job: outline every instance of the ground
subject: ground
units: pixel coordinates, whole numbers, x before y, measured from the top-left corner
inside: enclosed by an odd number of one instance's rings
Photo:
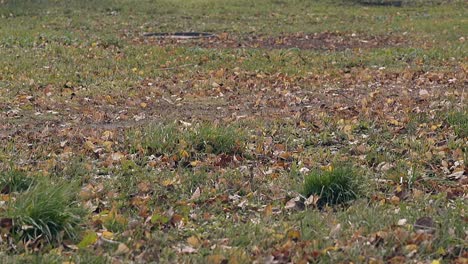
[[[468,121],[466,96],[467,78],[467,10],[464,1],[405,1],[398,7],[367,4],[346,0],[294,1],[162,0],[19,1],[4,0],[0,2],[0,190],[0,258],[2,263],[143,263],[150,262],[251,263],[468,263],[466,222]],[[184,32],[211,32],[215,37],[196,39],[171,39],[145,35],[146,33]]]

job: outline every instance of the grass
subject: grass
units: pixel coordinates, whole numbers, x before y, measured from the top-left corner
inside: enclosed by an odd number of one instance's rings
[[[188,136],[187,140],[190,145],[197,151],[208,153],[221,154],[221,153],[230,154],[237,154],[242,153],[245,143],[246,138],[245,133],[241,129],[231,126],[212,125],[205,123],[199,126],[192,134]]]
[[[424,252],[428,258],[435,259],[443,258],[449,261],[453,256],[449,255],[460,253],[456,248],[451,248],[450,253],[439,248],[446,248],[452,239],[456,240],[462,239],[463,225],[461,217],[455,215],[463,206],[459,201],[448,207],[444,206],[443,200],[436,199],[434,206],[427,206],[428,201],[406,202],[395,207],[390,205],[376,205],[362,200],[352,204],[345,210],[334,212],[305,211],[298,217],[301,222],[301,232],[304,239],[315,239],[316,243],[312,247],[324,256],[316,259],[320,262],[339,262],[348,260],[360,262],[363,257],[370,256],[384,255],[389,259],[393,258],[390,248],[398,247],[408,241],[414,241],[415,237],[404,230],[410,230],[417,219],[428,215],[441,227],[435,235],[421,235],[429,240],[425,243],[418,244],[418,252]],[[350,246],[345,253],[339,250],[332,249],[326,253],[321,249],[333,246],[331,235],[342,237],[352,237],[356,229],[360,235],[370,238],[369,243],[357,243]],[[407,224],[400,226],[396,225],[400,219],[405,219]],[[336,233],[331,233],[338,223],[342,223]],[[375,238],[379,239],[380,246],[371,245],[376,242]],[[392,233],[397,229],[398,233]]]
[[[360,186],[359,185],[360,177],[357,175],[356,170],[350,167],[338,165],[337,167],[333,167],[329,170],[314,171],[305,176],[303,193],[306,198],[312,195],[319,197],[316,205],[321,207],[327,204],[332,205],[345,203],[357,198],[358,196]]]
[[[464,138],[468,137],[468,111],[464,110],[460,110],[462,111],[455,111],[448,114],[447,120],[448,122],[454,129],[455,134],[460,138]]]
[[[245,263],[254,262],[323,263],[466,262],[465,192],[462,181],[467,162],[466,111],[462,109],[466,71],[466,5],[464,1],[405,1],[401,7],[364,6],[353,0],[257,0],[110,0],[68,1],[46,0],[0,0],[0,140],[5,143],[0,146],[0,263],[115,263],[145,262],[178,263]],[[142,37],[146,32],[204,31],[219,34],[220,39],[164,41]],[[421,235],[413,226],[420,217],[432,217],[435,229]],[[310,36],[297,42],[315,43],[314,49],[301,49],[287,42],[297,34]],[[303,206],[301,196],[320,198],[316,206]],[[262,40],[272,46],[242,46]],[[86,208],[88,214],[80,214],[80,207]],[[7,167],[14,163],[17,171]]]
[[[52,264],[60,264],[67,261],[72,261],[73,263],[82,264],[88,263],[91,264],[106,264],[110,263],[109,259],[103,256],[98,256],[94,255],[89,252],[85,251],[80,251],[76,256],[68,257],[62,257],[56,254],[51,253],[49,254],[44,254],[26,255],[18,257],[9,255],[0,254],[0,261],[5,264],[41,264],[45,263]]]
[[[137,131],[131,132],[129,136],[131,142],[136,141],[131,144],[137,148],[140,147],[146,150],[147,154],[152,155],[164,155],[170,156],[178,153],[179,147],[179,140],[181,136],[182,132],[178,131],[177,127],[172,124],[167,125],[162,124],[158,125],[155,125],[145,130],[147,131]]]
[[[65,184],[52,184],[41,181],[36,185],[9,202],[8,208],[3,217],[12,218],[12,229],[15,238],[26,242],[42,238],[51,243],[56,243],[61,242],[64,238],[71,239],[76,238],[83,211],[74,199],[75,195],[72,187]]]
[[[0,173],[0,189],[2,193],[20,192],[27,191],[30,187],[34,185],[35,179],[29,176],[24,172],[17,170],[8,170]]]
[[[175,155],[182,159],[191,156],[195,153],[232,154],[238,154],[242,153],[246,142],[246,137],[244,132],[234,125],[222,126],[205,123],[201,123],[189,128],[178,127],[174,124],[160,124],[151,126],[146,129],[133,131],[129,133],[129,138],[133,150],[143,149],[146,155],[155,155],[159,156],[164,155],[168,157]]]

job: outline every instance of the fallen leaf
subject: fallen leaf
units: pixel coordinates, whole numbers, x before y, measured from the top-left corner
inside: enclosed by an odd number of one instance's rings
[[[0,228],[9,230],[9,228],[10,230],[13,224],[13,219],[9,218],[1,218],[0,221]]]
[[[272,207],[271,205],[267,205],[264,209],[263,214],[265,217],[268,217],[272,215]]]
[[[130,250],[124,243],[120,243],[118,246],[117,250],[115,252],[116,255],[124,255],[129,253],[130,251]]]
[[[114,152],[116,153],[112,153],[111,158],[114,161],[119,161],[121,160],[126,156],[120,152]]]
[[[304,201],[304,205],[307,206],[316,206],[320,198],[320,196],[316,195],[312,195],[310,196]]]
[[[222,255],[217,254],[215,255],[211,255],[207,257],[207,263],[212,264],[220,264],[224,263],[225,259],[226,260],[224,256]]]
[[[113,239],[114,235],[112,232],[108,231],[103,231],[102,233],[102,237],[104,237],[106,239]]]
[[[295,229],[292,229],[288,231],[287,234],[288,239],[293,240],[299,240],[301,236],[299,231]]]
[[[288,210],[292,209],[299,210],[303,210],[305,207],[303,201],[302,203],[300,196],[293,198],[288,201],[285,206],[285,209],[289,209]]]
[[[192,236],[188,238],[187,239],[187,243],[191,246],[196,248],[200,246],[200,241],[196,236]]]
[[[421,99],[425,99],[424,100],[429,98],[430,96],[430,95],[428,91],[424,89],[423,89],[419,91],[419,95]]]
[[[190,199],[191,201],[195,200],[199,198],[201,194],[200,188],[198,186],[195,191],[193,193]]]
[[[87,142],[86,140],[84,147],[86,150],[93,151],[95,150],[95,146],[93,142],[88,140]]]
[[[98,236],[96,232],[90,231],[88,232],[87,232],[81,241],[77,246],[79,248],[85,248],[96,243],[99,237]]]
[[[419,232],[422,232],[431,233],[435,231],[435,225],[433,219],[429,217],[422,217],[418,219],[417,219],[414,225],[414,229]]]
[[[177,214],[173,214],[170,221],[174,226],[179,226],[182,222],[183,224],[183,217],[181,215]]]
[[[190,254],[198,252],[196,251],[198,250],[190,246],[184,246],[176,250],[180,253]]]
[[[457,171],[459,172],[455,172],[447,176],[447,177],[449,180],[458,181],[463,179],[467,177],[467,174],[466,176],[465,171]]]
[[[397,224],[397,225],[402,226],[403,226],[407,223],[407,219],[400,219]]]
[[[390,200],[391,203],[395,205],[398,205],[400,202],[400,198],[397,196],[392,196]]]

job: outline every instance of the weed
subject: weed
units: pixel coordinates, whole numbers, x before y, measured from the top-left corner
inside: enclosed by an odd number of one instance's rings
[[[303,193],[307,197],[314,195],[319,195],[318,205],[323,207],[326,203],[332,205],[345,203],[356,198],[357,198],[359,189],[358,180],[358,175],[356,174],[356,170],[349,166],[345,165],[332,168],[331,170],[321,171],[323,170],[316,170],[307,175],[305,179]]]
[[[25,241],[29,241],[44,237],[49,242],[59,242],[62,238],[62,231],[69,238],[75,238],[78,224],[81,222],[82,209],[74,202],[74,192],[70,185],[62,184],[52,185],[41,180],[33,187],[9,203],[6,213],[6,217],[11,218],[13,223],[12,232],[17,239]]]

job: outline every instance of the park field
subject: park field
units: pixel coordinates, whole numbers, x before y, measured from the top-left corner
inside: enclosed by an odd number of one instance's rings
[[[467,199],[468,195],[468,107],[467,98],[468,44],[468,10],[466,1],[291,0],[0,0],[0,263],[429,263],[468,263]],[[176,32],[200,32],[213,34],[202,38],[174,38]]]

